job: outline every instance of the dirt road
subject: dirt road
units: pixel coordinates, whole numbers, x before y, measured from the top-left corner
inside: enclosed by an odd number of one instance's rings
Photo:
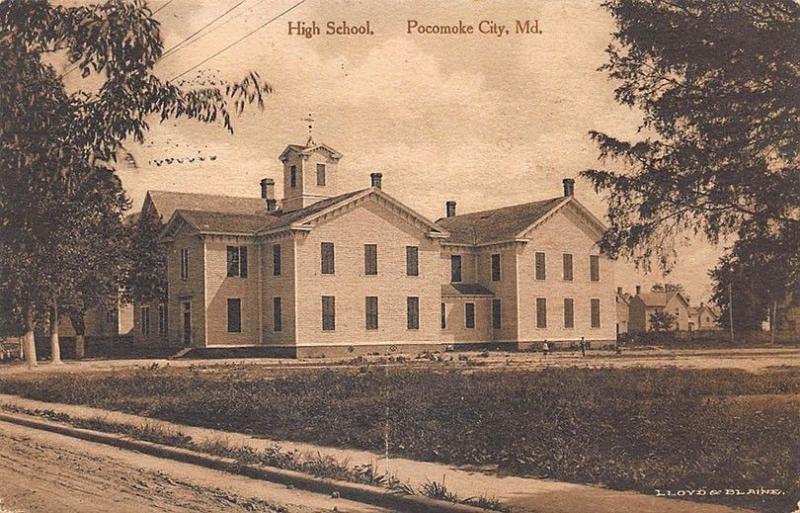
[[[0,422],[0,512],[39,513],[136,513],[152,511],[172,513],[252,512],[259,513],[312,513],[330,511],[361,513],[386,513],[382,509],[285,487],[192,465],[175,462],[6,423]]]

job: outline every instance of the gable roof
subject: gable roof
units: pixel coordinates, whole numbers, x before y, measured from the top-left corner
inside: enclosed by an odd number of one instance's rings
[[[689,303],[681,293],[676,291],[670,291],[668,292],[650,292],[640,293],[637,297],[648,307],[665,307],[673,297],[678,296],[684,304],[688,307]]]
[[[573,204],[583,213],[587,215],[592,223],[596,225],[599,230],[605,231],[605,226],[589,211],[572,196],[566,197],[562,196],[555,198],[449,217],[438,219],[436,224],[449,232],[450,236],[447,242],[474,245],[489,244],[514,240],[523,236],[526,231],[545,219],[550,214],[567,204]]]
[[[320,216],[337,209],[354,200],[371,195],[375,195],[391,203],[408,214],[440,236],[446,236],[436,225],[377,188],[372,187],[354,191],[316,202],[304,208],[288,212],[278,211],[268,212],[263,208],[258,213],[238,213],[185,209],[175,210],[163,233],[165,234],[173,230],[178,218],[189,224],[201,233],[248,235],[256,235],[293,228],[310,229],[310,222]]]
[[[462,244],[484,244],[512,240],[557,206],[564,198],[558,198],[505,207],[438,219],[436,224],[450,233],[447,242]]]
[[[237,214],[187,210],[180,209],[175,211],[175,217],[180,217],[187,223],[202,233],[215,233],[252,235],[266,223],[269,222],[269,216],[265,214]]]
[[[279,160],[284,161],[288,153],[293,152],[303,155],[309,155],[318,150],[324,150],[330,154],[331,158],[336,160],[341,159],[342,155],[331,147],[323,143],[316,143],[312,140],[309,139],[306,145],[289,144],[279,156]]]
[[[177,210],[187,210],[236,214],[257,214],[266,210],[265,202],[262,198],[254,197],[239,197],[211,194],[189,193],[169,191],[150,190],[147,194],[150,200],[163,221],[168,221]]]

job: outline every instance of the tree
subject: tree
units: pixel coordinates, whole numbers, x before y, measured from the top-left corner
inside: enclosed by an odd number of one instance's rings
[[[82,270],[74,256],[80,253],[79,242],[71,236],[80,232],[77,218],[66,215],[70,205],[65,198],[85,204],[100,198],[91,208],[103,209],[107,199],[84,190],[85,197],[76,197],[69,194],[82,179],[109,169],[124,141],[131,139],[142,142],[152,116],[161,120],[181,116],[211,123],[219,120],[232,133],[232,112],[241,113],[248,103],[263,107],[263,96],[271,89],[252,71],[243,81],[220,88],[182,89],[157,77],[152,71],[163,50],[158,23],[143,0],[110,0],[98,5],[70,7],[52,6],[44,0],[0,3],[0,130],[0,275],[8,293],[19,309],[25,332],[25,355],[29,365],[36,365],[33,331],[36,315],[49,308],[56,310],[65,290],[78,290]],[[76,63],[84,77],[96,74],[102,82],[98,89],[67,92],[62,78],[44,56],[65,51],[70,63]],[[54,229],[66,229],[68,237]],[[50,314],[58,319],[57,310]]]
[[[662,332],[672,330],[678,318],[673,314],[671,314],[663,310],[659,310],[651,314],[649,318],[651,331]]]
[[[608,0],[604,4],[618,26],[607,52],[610,60],[602,68],[619,84],[614,94],[617,102],[641,111],[640,140],[626,141],[598,131],[589,132],[600,148],[600,158],[618,165],[618,169],[589,169],[581,174],[609,199],[610,228],[600,244],[609,254],[627,257],[648,270],[654,260],[665,270],[674,264],[674,237],[681,232],[694,232],[715,244],[727,236],[748,238],[754,226],[768,227],[771,240],[794,240],[800,225],[800,154],[800,101],[800,4],[792,0]]]
[[[131,229],[129,256],[131,264],[125,282],[125,299],[130,302],[139,302],[143,303],[165,299],[167,294],[166,259],[165,249],[159,238],[163,226],[160,218],[143,211],[142,215]]]
[[[742,235],[723,256],[718,264],[710,273],[714,287],[713,299],[722,309],[720,323],[724,328],[730,328],[731,322],[730,307],[731,297],[733,301],[733,330],[760,330],[763,323],[767,318],[774,322],[776,305],[785,300],[790,292],[798,290],[800,266],[800,231],[789,232],[776,236],[766,226],[755,226],[743,231]],[[770,330],[774,333],[773,325]]]

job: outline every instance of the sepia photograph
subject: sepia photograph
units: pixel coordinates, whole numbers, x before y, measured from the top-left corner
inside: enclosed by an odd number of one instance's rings
[[[800,0],[0,0],[0,513],[800,513]]]

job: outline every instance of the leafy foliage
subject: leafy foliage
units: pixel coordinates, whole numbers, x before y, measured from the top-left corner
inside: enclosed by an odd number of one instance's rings
[[[713,300],[722,307],[720,322],[723,327],[730,328],[730,300],[733,299],[733,321],[735,330],[750,329],[759,331],[773,304],[783,302],[789,294],[800,292],[800,229],[788,231],[778,234],[774,233],[765,226],[755,226],[743,232],[741,236],[723,256],[718,264],[710,273],[714,285]]]
[[[648,270],[655,259],[664,270],[674,263],[674,239],[681,232],[694,232],[714,243],[727,236],[746,236],[754,226],[767,226],[774,239],[788,238],[800,223],[800,176],[798,154],[800,134],[800,4],[791,0],[609,0],[603,4],[617,23],[614,41],[607,50],[609,62],[601,68],[619,83],[614,95],[618,102],[642,112],[641,141],[626,141],[598,131],[590,132],[600,149],[600,157],[622,165],[618,170],[592,169],[583,172],[597,190],[608,194],[611,227],[601,244],[608,253],[629,257]]]
[[[142,141],[152,119],[187,118],[210,123],[219,121],[232,133],[232,114],[241,113],[247,104],[263,105],[263,96],[272,89],[254,72],[222,89],[210,88],[182,89],[157,77],[152,71],[163,50],[159,25],[144,0],[108,0],[97,5],[59,6],[43,0],[0,2],[0,138],[0,279],[5,293],[13,300],[12,311],[19,312],[27,333],[32,331],[35,312],[60,299],[72,315],[116,297],[120,277],[126,274],[123,253],[126,237],[120,219],[129,205],[111,165],[127,140]],[[80,68],[83,78],[93,74],[101,81],[99,88],[68,91],[63,80],[46,57],[52,54],[66,55],[69,62]]]
[[[662,309],[651,314],[649,318],[651,331],[659,332],[668,331],[674,328],[677,320],[677,316]]]
[[[166,256],[164,247],[159,238],[163,226],[160,218],[152,212],[143,211],[140,217],[131,228],[131,235],[129,247],[129,255],[131,263],[125,282],[124,294],[127,301],[148,302],[158,300],[164,300],[167,296]]]

